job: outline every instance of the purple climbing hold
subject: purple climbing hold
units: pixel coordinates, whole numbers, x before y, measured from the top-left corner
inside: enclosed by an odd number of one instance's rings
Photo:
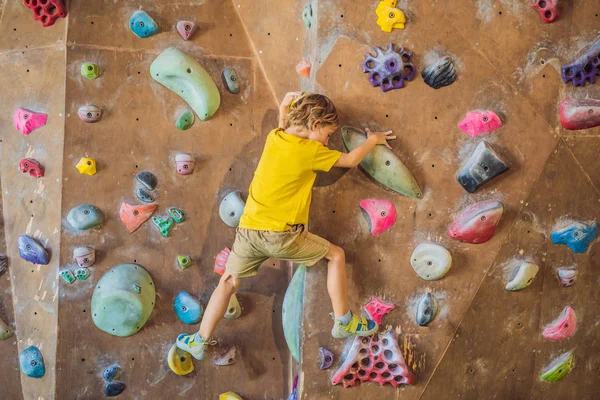
[[[43,246],[30,236],[25,235],[21,235],[18,239],[18,247],[20,256],[23,260],[28,261],[34,264],[46,265],[50,262],[50,257],[47,251]]]
[[[386,92],[390,90],[402,88],[405,86],[405,80],[409,81],[413,80],[416,74],[416,68],[411,62],[412,56],[411,52],[401,47],[397,48],[391,42],[385,51],[379,47],[374,47],[375,54],[369,53],[365,53],[365,61],[361,64],[365,73],[370,73],[369,80],[374,87],[381,86],[382,91]]]
[[[572,82],[574,86],[584,86],[587,79],[591,85],[595,83],[596,75],[600,76],[600,40],[598,38],[584,54],[569,64],[562,67],[562,78],[565,83]]]
[[[321,347],[319,350],[319,368],[322,370],[328,369],[332,365],[334,358],[333,360],[333,355],[328,349]]]
[[[232,364],[235,363],[236,353],[236,347],[233,343],[233,345],[229,346],[223,353],[214,360],[214,364],[218,366],[227,366]]]

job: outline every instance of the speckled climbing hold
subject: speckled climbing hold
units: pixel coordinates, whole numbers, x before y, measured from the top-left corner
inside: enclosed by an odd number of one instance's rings
[[[468,112],[466,116],[458,125],[461,130],[470,136],[474,138],[480,135],[484,135],[502,127],[502,123],[497,114],[490,110],[484,111],[476,110]]]
[[[154,190],[156,187],[158,183],[158,181],[156,177],[152,172],[147,171],[143,171],[139,173],[138,172],[137,179],[138,181],[143,184],[146,188],[150,190]]]
[[[433,243],[421,243],[414,250],[411,257],[411,265],[417,274],[422,278],[426,280],[437,280],[443,278],[447,273],[451,267],[452,263],[452,258],[450,253],[443,246]]]
[[[119,365],[115,364],[113,364],[105,369],[103,372],[103,376],[105,380],[109,382],[119,378],[121,376],[122,370]]]
[[[311,28],[313,21],[313,12],[311,3],[309,2],[304,8],[302,14],[302,19],[304,23],[307,28]]]
[[[487,142],[481,141],[477,146],[475,150],[467,162],[458,173],[456,179],[467,192],[473,193],[486,183],[505,172],[510,168],[500,157]]]
[[[451,57],[445,56],[436,62],[426,67],[421,73],[422,77],[427,85],[435,89],[438,89],[442,87],[451,85],[458,78]]]
[[[167,358],[169,367],[175,374],[182,376],[190,373],[194,370],[194,366],[191,354],[180,349],[174,344],[170,348]]]
[[[76,279],[72,271],[70,270],[64,270],[60,272],[59,275],[67,284],[72,284]]]
[[[310,76],[311,64],[309,60],[305,58],[303,58],[296,66],[296,72],[300,75],[306,77],[304,78],[309,78]]]
[[[437,299],[428,291],[421,299],[418,304],[416,320],[419,326],[426,326],[434,319],[436,315],[438,310],[438,306]]]
[[[296,270],[289,284],[284,297],[282,308],[282,323],[284,332],[284,336],[290,352],[296,361],[300,362],[301,347],[302,323],[304,304],[304,292],[306,272],[306,265],[300,264]]]
[[[97,284],[92,297],[91,305],[94,324],[101,330],[112,335],[124,337],[133,335],[141,329],[148,319],[153,310],[156,296],[154,283],[150,275],[143,267],[133,264],[122,264],[113,268],[104,274]],[[140,287],[140,294],[133,290],[133,285]]]
[[[400,384],[410,385],[414,383],[414,377],[407,365],[397,343],[397,339],[393,330],[389,330],[381,334],[374,335],[367,337],[355,337],[347,356],[342,365],[335,373],[332,378],[332,385],[343,384],[344,388],[355,386],[362,382],[370,382],[377,383],[382,386],[389,382],[396,389]]]
[[[75,260],[79,267],[90,267],[94,265],[96,256],[95,255],[95,249],[91,247],[76,247],[73,251],[73,256]]]
[[[169,207],[168,212],[171,217],[175,222],[176,223],[181,223],[185,221],[185,217],[184,213],[180,210],[174,207]]]
[[[80,71],[82,76],[88,79],[92,80],[97,79],[100,75],[100,70],[99,66],[93,63],[83,63],[81,66]]]
[[[146,190],[146,189],[142,187],[138,187],[136,191],[136,196],[142,201],[147,203],[151,203],[154,202],[154,199],[150,192]]]
[[[222,79],[225,86],[228,91],[233,94],[237,94],[240,93],[240,84],[238,76],[234,68],[227,65],[222,72]]]
[[[558,0],[531,0],[531,7],[539,12],[542,19],[544,23],[550,23],[554,21],[558,17],[557,6]]]
[[[572,285],[575,283],[577,276],[577,270],[573,268],[559,268],[557,271],[557,275],[560,282],[563,287],[567,287]]]
[[[174,221],[173,219],[169,217],[165,218],[154,216],[153,215],[152,220],[154,224],[159,230],[162,236],[167,237],[170,235],[171,230],[174,225]]]
[[[325,370],[331,367],[332,364],[334,360],[333,354],[327,349],[323,347],[319,348],[319,357],[318,361],[319,367],[321,370]]]
[[[474,244],[479,244],[484,243],[491,239],[499,224],[504,212],[504,207],[501,202],[493,200],[488,200],[473,204],[465,209],[461,213],[448,228],[448,235],[457,240]]]
[[[19,254],[22,259],[26,261],[30,262],[34,264],[47,265],[50,260],[50,256],[45,248],[35,239],[29,236],[25,235],[21,235],[18,239],[18,244]]]
[[[104,222],[104,215],[100,209],[93,205],[85,204],[74,207],[70,210],[67,216],[67,221],[72,228],[78,231],[81,231],[90,229],[100,225]]]
[[[416,69],[411,61],[412,57],[412,52],[401,47],[397,49],[391,42],[385,51],[379,47],[374,48],[375,54],[369,53],[365,53],[365,61],[361,64],[364,73],[369,73],[369,80],[373,87],[380,86],[383,92],[391,90],[405,87],[405,81],[412,81],[416,74]]]
[[[186,255],[178,255],[177,257],[177,261],[178,265],[182,270],[187,268],[192,264],[192,260],[190,256]]]
[[[600,126],[600,99],[584,99],[564,98],[559,105],[559,113],[561,125],[566,129],[571,130],[578,130],[591,128]]]
[[[215,365],[220,366],[226,366],[231,365],[235,363],[236,353],[236,348],[235,344],[233,344],[228,347],[221,355],[215,358],[214,363]]]
[[[562,379],[572,370],[573,366],[573,357],[572,352],[568,352],[563,354],[554,360],[550,366],[541,374],[541,379],[545,380],[549,382],[556,382]]]
[[[130,204],[126,202],[123,202],[120,207],[120,218],[131,234],[135,231],[145,222],[151,217],[157,207],[158,206],[154,204],[150,205],[145,205],[135,206]]]
[[[186,130],[190,128],[193,124],[195,119],[193,112],[186,110],[181,115],[178,119],[176,123],[176,128],[180,130]]]
[[[34,19],[41,22],[42,26],[47,27],[53,25],[58,18],[66,18],[67,14],[67,10],[64,4],[63,0],[23,0],[24,5],[33,10]]]
[[[89,123],[94,123],[100,120],[102,115],[102,110],[100,107],[93,105],[84,105],[79,108],[77,112],[78,117],[84,122]]]
[[[393,203],[387,200],[369,199],[365,199],[360,202],[360,207],[365,211],[368,218],[369,228],[372,234],[376,236],[392,227],[396,220],[396,209]]]
[[[104,392],[104,396],[109,397],[115,397],[121,394],[125,389],[125,384],[121,382],[114,381],[112,382],[107,382],[105,385]]]
[[[42,113],[38,113],[27,109],[21,108],[17,108],[13,115],[13,121],[15,128],[25,135],[29,135],[32,131],[46,125],[47,121],[47,114]]]
[[[75,276],[77,280],[85,280],[89,277],[90,273],[88,268],[84,267],[80,267],[75,270],[74,275]]]
[[[226,312],[224,316],[224,318],[229,319],[236,319],[240,317],[242,310],[236,295],[235,296],[235,292],[230,298]]]
[[[36,159],[27,158],[20,160],[19,164],[19,168],[22,173],[27,173],[31,176],[35,178],[39,178],[44,176],[44,170],[40,163]]]
[[[219,210],[219,214],[223,222],[227,225],[231,227],[237,227],[239,223],[244,210],[245,204],[241,198],[240,192],[232,191],[227,194],[222,200],[220,204]]]
[[[185,41],[189,40],[192,36],[196,30],[196,26],[194,22],[188,21],[178,21],[176,28],[178,32]]]
[[[586,80],[591,84],[595,83],[595,76],[600,74],[600,39],[599,39],[591,45],[587,51],[571,63],[561,68],[562,79],[565,83],[572,82],[574,86],[585,86]]]
[[[0,318],[0,340],[4,340],[12,336],[13,336],[14,333],[10,326]]]
[[[202,316],[203,312],[203,308],[201,304],[187,292],[183,291],[176,296],[174,303],[174,310],[179,320],[185,324],[191,325],[199,322]]]
[[[567,306],[562,312],[560,316],[543,330],[542,335],[546,339],[557,341],[564,340],[572,336],[576,329],[577,321],[575,312],[572,306]]]
[[[406,21],[404,13],[400,9],[396,8],[397,2],[396,0],[381,0],[378,5],[375,12],[378,18],[377,23],[381,28],[382,31],[387,32],[392,32],[393,28],[404,30]]]
[[[219,400],[243,400],[243,398],[235,393],[233,392],[227,392],[219,395]]]
[[[133,284],[132,287],[133,291],[138,294],[141,294],[142,290],[141,286],[137,284]]]
[[[517,270],[516,274],[512,280],[508,282],[506,286],[506,290],[512,291],[516,291],[521,290],[529,286],[539,271],[539,267],[532,263],[526,263],[521,264]]]
[[[0,254],[0,276],[7,272],[9,264],[8,259],[8,257],[4,254]]]
[[[97,171],[96,167],[96,163],[95,159],[92,158],[82,157],[77,164],[76,167],[80,174],[83,174],[91,176],[95,175]]]
[[[44,360],[42,354],[38,348],[34,346],[30,346],[22,351],[19,357],[21,370],[26,376],[34,378],[42,378],[45,374],[45,369]]]
[[[231,250],[230,249],[226,247],[216,256],[213,271],[218,274],[222,276],[225,272],[226,268],[226,264],[230,255]]]
[[[131,16],[129,22],[129,26],[131,30],[134,34],[140,38],[146,38],[152,36],[158,32],[158,25],[145,11],[141,10],[136,10]]]
[[[414,178],[402,161],[390,150],[386,146],[378,145],[372,151],[359,165],[362,170],[368,175],[386,187],[405,196],[418,199],[422,199],[422,192]],[[342,139],[347,150],[351,151],[363,143],[367,138],[363,132],[354,128],[348,127],[342,127]]]
[[[552,243],[566,245],[575,253],[582,253],[586,252],[591,242],[596,238],[598,231],[598,225],[595,221],[588,224],[581,222],[574,222],[565,228],[552,232],[551,237]]]
[[[369,317],[379,325],[381,325],[382,321],[382,317],[391,311],[395,308],[394,304],[389,302],[383,301],[373,296],[371,300],[364,306],[364,310],[367,312]]]
[[[177,154],[176,157],[176,170],[178,174],[183,175],[192,174],[194,169],[195,163],[195,158],[188,154]]]
[[[152,78],[161,84],[173,91],[180,96],[189,104],[196,114],[202,120],[208,120],[217,110],[220,103],[220,95],[217,86],[210,76],[196,60],[182,52],[174,48],[169,48],[165,50],[155,59],[150,68]]]

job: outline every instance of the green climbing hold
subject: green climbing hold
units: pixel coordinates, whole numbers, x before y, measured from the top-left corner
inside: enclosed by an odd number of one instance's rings
[[[562,355],[557,359],[552,364],[541,376],[542,379],[551,382],[557,382],[563,378],[572,370],[573,366],[573,356],[571,352],[567,352]]]
[[[170,235],[170,232],[174,224],[174,220],[170,217],[166,218],[156,217],[158,216],[152,216],[152,221],[159,230],[162,236],[167,237]]]
[[[181,223],[185,221],[184,213],[180,210],[176,208],[172,207],[168,209],[168,211],[170,215],[176,223]]]
[[[177,129],[182,130],[186,130],[190,128],[193,124],[195,118],[193,112],[187,110],[182,113],[182,114],[177,121],[176,125]]]
[[[98,78],[100,74],[100,71],[99,66],[93,63],[85,63],[81,65],[81,75],[86,78],[92,80]]]
[[[67,284],[72,284],[76,279],[74,275],[71,270],[62,270],[59,275]]]
[[[177,257],[177,261],[179,266],[181,269],[185,269],[191,265],[192,261],[190,257],[186,255],[178,255]]]
[[[90,273],[88,268],[84,267],[80,267],[75,270],[74,276],[79,280],[85,280],[89,277]]]
[[[206,71],[195,59],[175,48],[168,48],[161,53],[151,64],[150,71],[152,78],[169,89],[173,91],[186,101],[201,120],[208,120],[217,110],[220,103],[220,95],[217,86],[211,77]]]
[[[300,362],[301,332],[301,328],[304,304],[304,291],[306,271],[306,266],[302,263],[297,269],[292,278],[286,291],[283,302],[282,311],[282,321],[285,339],[292,355],[296,361]]]
[[[99,329],[112,335],[124,337],[133,335],[141,329],[148,319],[153,310],[156,297],[154,284],[150,275],[143,267],[133,264],[122,264],[111,269],[99,280],[93,293],[91,305],[93,321]],[[138,287],[137,291],[134,286]]]

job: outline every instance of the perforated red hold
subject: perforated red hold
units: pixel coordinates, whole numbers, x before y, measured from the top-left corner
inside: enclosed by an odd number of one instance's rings
[[[557,6],[558,0],[531,0],[531,7],[538,11],[542,19],[546,23],[550,23],[554,21],[558,17]]]
[[[380,335],[375,335],[368,337],[356,337],[348,354],[342,366],[337,370],[332,379],[332,385],[343,384],[345,388],[353,387],[362,382],[373,382],[378,383],[382,386],[389,382],[393,387],[397,387],[401,384],[411,385],[414,381],[414,375],[410,372],[398,347],[394,330],[390,330]]]
[[[24,0],[24,5],[33,10],[34,19],[40,21],[44,27],[47,27],[53,25],[57,18],[65,18],[67,15],[67,11],[62,0]]]
[[[373,296],[370,302],[363,307],[367,312],[373,321],[374,321],[379,325],[381,325],[383,315],[388,313],[395,308],[394,304],[387,302],[381,300]]]

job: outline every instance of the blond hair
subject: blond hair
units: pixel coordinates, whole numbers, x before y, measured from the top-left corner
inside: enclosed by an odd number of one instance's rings
[[[301,96],[290,106],[290,111],[285,118],[284,129],[294,126],[301,126],[310,131],[316,122],[321,127],[331,126],[334,127],[339,127],[339,117],[336,108],[330,99],[324,95],[308,93]]]

